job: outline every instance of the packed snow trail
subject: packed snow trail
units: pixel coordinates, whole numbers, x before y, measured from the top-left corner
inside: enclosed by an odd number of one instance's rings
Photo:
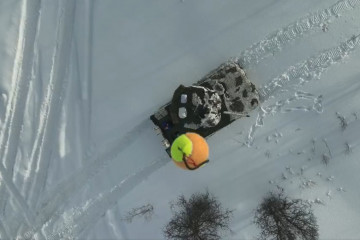
[[[36,47],[34,51],[30,50],[38,40],[38,34],[40,26],[40,13],[41,1],[24,1],[22,7],[22,20],[20,27],[19,45],[22,45],[18,49],[17,54],[22,52],[21,62],[17,63],[21,60],[17,60],[15,65],[22,65],[18,75],[13,75],[14,78],[19,79],[15,91],[15,105],[21,104],[20,107],[17,106],[10,116],[9,125],[5,130],[9,129],[9,139],[14,137],[18,140],[21,128],[17,122],[23,119],[24,109],[27,97],[23,93],[18,97],[20,91],[29,90],[29,82],[33,76],[31,73],[37,61],[34,61]],[[44,104],[41,111],[46,111],[41,116],[40,128],[33,149],[40,152],[42,148],[37,144],[39,141],[38,137],[42,137],[42,143],[44,143],[44,137],[45,127],[49,121],[54,125],[54,119],[57,120],[55,116],[49,117],[50,108],[48,105],[53,105],[57,100],[53,101],[51,98],[60,99],[61,91],[64,88],[58,84],[63,81],[64,74],[66,73],[65,66],[56,69],[58,66],[53,65],[52,74],[49,85],[48,92],[48,97],[44,100]],[[25,215],[27,225],[30,226],[35,222],[35,215],[29,210],[26,202],[23,198],[18,190],[12,182],[13,171],[9,171],[11,175],[5,178],[8,188],[12,194],[11,195],[20,206],[19,212]],[[42,167],[44,164],[47,165],[50,159],[50,154],[43,156],[44,161],[37,162],[37,166],[33,165],[31,169],[33,179],[26,182],[34,185],[38,189],[42,188],[48,171],[47,167]],[[8,147],[5,146],[4,158],[8,168],[12,169],[15,163],[18,142],[13,141],[9,140],[5,143],[8,145],[10,141],[12,146],[11,150],[12,154],[8,154]],[[60,64],[67,64],[66,55],[70,50],[70,45],[67,52],[64,47],[62,39],[57,41],[53,61],[59,60]],[[65,39],[68,35],[72,33],[72,29],[65,30],[60,28],[58,34],[58,38]],[[65,17],[60,17],[60,19],[65,18],[72,23],[73,21],[66,9],[60,8],[60,14]],[[29,194],[30,198],[34,193],[38,198],[42,190],[36,191],[36,189]],[[4,204],[4,194],[1,194],[0,204]],[[50,153],[52,146],[47,146],[45,152]],[[58,113],[58,109],[54,106],[52,112]],[[56,130],[55,126],[51,126],[51,131]],[[18,133],[11,133],[12,129],[18,131]],[[47,140],[45,144],[51,144],[51,141]],[[16,116],[17,112],[22,113],[22,115]],[[10,163],[5,159],[11,159]],[[33,59],[24,61],[29,58]],[[33,161],[33,154],[31,158]],[[52,139],[51,135],[49,138]]]
[[[357,49],[360,41],[360,35],[352,37],[346,41],[335,47],[325,50],[318,54],[309,58],[305,61],[299,63],[294,66],[292,66],[286,71],[270,81],[262,88],[259,91],[262,102],[266,101],[270,96],[274,96],[280,90],[284,91],[290,84],[293,87],[300,86],[312,80],[320,78],[322,73],[329,69],[333,65],[339,63],[352,52]],[[291,102],[289,98],[288,100],[281,100],[270,106],[260,108],[256,121],[251,127],[246,140],[246,145],[251,146],[254,140],[254,136],[256,129],[263,126],[263,121],[266,116],[278,112],[281,107]],[[315,111],[319,103],[320,102],[314,101],[314,107]]]
[[[58,124],[61,107],[66,75],[68,66],[72,40],[74,16],[76,4],[76,2],[71,0],[60,1],[58,22],[56,30],[56,42],[51,65],[50,80],[48,86],[46,95],[41,107],[41,117],[34,145],[31,153],[30,164],[30,172],[26,179],[25,189],[28,189],[27,194],[30,207],[36,207],[39,198],[43,190],[45,184],[52,152],[54,135],[57,129],[56,127]]]
[[[0,164],[0,173],[2,181],[1,183],[3,183],[9,191],[11,193],[10,197],[11,196],[20,209],[23,216],[24,216],[26,224],[30,226],[34,223],[35,219],[35,215],[32,211],[28,206],[24,198],[23,198],[18,190],[12,181],[12,179],[2,164]]]
[[[60,225],[59,230],[53,232],[53,224],[56,219],[52,218],[59,215],[58,214],[51,216],[49,220],[47,221],[45,230],[46,234],[46,239],[52,239],[75,238],[79,236],[82,232],[95,224],[107,210],[117,203],[118,199],[122,198],[136,186],[150,176],[154,172],[169,162],[168,157],[167,156],[155,161],[152,164],[145,167],[127,177],[109,191],[99,195],[95,198],[87,201],[82,207],[77,207],[74,209],[69,209],[72,214],[71,218],[66,217],[65,211],[60,217],[64,219],[64,223]],[[43,226],[43,223],[35,226],[20,237],[26,237],[26,239],[31,239],[33,235],[40,231]]]
[[[259,90],[262,102],[266,101],[269,97],[274,95],[279,90],[284,90],[291,85],[293,85],[289,87],[294,87],[303,85],[310,81],[314,79],[318,79],[323,72],[332,65],[340,62],[352,52],[355,50],[359,43],[360,35],[354,35],[348,40],[333,48],[322,51],[320,54],[313,56],[308,59],[307,60],[290,67],[288,70],[283,73],[269,82]]]
[[[9,231],[10,233],[9,229],[6,229],[6,228],[0,220],[0,239],[10,239],[10,235]]]
[[[54,239],[77,237],[85,230],[90,228],[94,226],[101,217],[105,214],[107,210],[113,207],[117,202],[120,199],[130,192],[136,186],[147,179],[150,175],[169,162],[168,155],[159,160],[155,161],[150,165],[132,174],[128,177],[123,180],[119,184],[115,186],[108,192],[103,193],[98,195],[98,197],[94,199],[89,201],[91,203],[86,203],[76,211],[73,217],[69,219],[65,218],[64,224],[59,226],[59,230],[46,236],[51,236],[47,239],[53,239],[54,237],[58,237]]]
[[[37,232],[40,228],[50,220],[54,221],[58,215],[57,213],[65,211],[64,206],[68,199],[70,199],[75,194],[92,178],[100,172],[101,172],[106,165],[113,160],[128,146],[134,142],[144,130],[149,129],[150,125],[150,120],[145,120],[136,126],[124,136],[110,146],[101,154],[97,156],[94,160],[85,161],[83,162],[89,163],[63,182],[56,186],[54,190],[47,194],[48,198],[43,199],[39,201],[37,210],[38,214],[32,228],[21,231],[18,235],[23,236],[27,233]]]
[[[77,75],[76,77],[80,87],[81,88],[79,93],[81,100],[80,99],[81,120],[81,134],[82,138],[81,141],[82,152],[86,153],[91,145],[92,135],[91,137],[92,113],[92,84],[93,80],[92,76],[93,58],[93,27],[95,18],[93,14],[94,10],[94,0],[83,1],[84,6],[80,5],[79,8],[83,8],[85,12],[84,21],[84,37],[83,41],[78,40],[75,36],[74,41],[74,47],[76,66]],[[80,59],[79,53],[82,49],[84,56]],[[82,65],[81,60],[86,59]],[[78,68],[83,67],[83,72]]]
[[[270,34],[264,39],[254,44],[249,48],[243,51],[237,59],[240,65],[245,68],[248,68],[257,64],[262,60],[276,53],[281,51],[286,45],[302,37],[307,33],[317,27],[320,28],[320,25],[339,17],[346,12],[352,10],[360,5],[360,0],[340,0],[328,8],[309,15],[294,22]]]
[[[12,84],[9,100],[6,109],[3,132],[2,130],[0,137],[0,143],[1,173],[4,184],[0,185],[0,213],[6,220],[5,211],[6,203],[9,197],[4,188],[7,188],[11,196],[22,210],[20,212],[24,217],[28,224],[34,221],[25,201],[15,186],[12,181],[13,175],[13,170],[15,163],[19,140],[24,114],[24,110],[25,106],[32,74],[32,69],[34,62],[34,48],[39,29],[39,18],[40,14],[41,0],[28,1],[24,0],[21,6],[21,17],[19,29],[18,39],[11,82]]]

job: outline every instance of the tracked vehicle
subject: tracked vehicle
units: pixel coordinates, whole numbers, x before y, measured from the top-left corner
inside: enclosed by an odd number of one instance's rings
[[[169,150],[172,143],[178,136],[187,132],[195,132],[206,138],[238,119],[246,116],[259,105],[259,94],[254,84],[248,80],[244,71],[236,61],[228,61],[212,71],[193,85],[188,87],[181,85],[176,89],[172,97],[172,100],[163,106],[150,117],[155,126],[156,131],[164,137],[163,143],[169,155]]]

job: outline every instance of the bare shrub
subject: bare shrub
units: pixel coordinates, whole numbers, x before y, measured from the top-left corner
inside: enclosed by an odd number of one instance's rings
[[[153,205],[149,204],[139,207],[135,208],[128,212],[124,218],[124,220],[130,223],[132,222],[135,217],[145,217],[143,218],[147,221],[151,220],[151,218],[154,212],[154,208]]]
[[[340,126],[342,131],[344,131],[348,126],[348,122],[345,117],[340,114],[341,113],[336,112],[337,117],[340,121]]]
[[[318,226],[315,218],[312,212],[310,204],[300,199],[289,199],[281,193],[277,194],[271,193],[266,197],[265,197],[255,213],[255,223],[261,230],[260,239],[293,240],[301,239],[304,240],[314,240],[318,239]]]
[[[326,165],[327,166],[330,162],[330,158],[327,154],[323,154],[322,157],[322,163]]]
[[[353,117],[354,115],[355,120],[358,120],[358,116],[356,112],[352,113]]]
[[[172,203],[173,216],[169,223],[164,227],[164,234],[167,239],[188,240],[216,240],[221,239],[220,234],[220,230],[230,230],[229,225],[232,211],[227,209],[223,209],[217,199],[207,192],[203,193],[199,193],[193,194],[187,201],[183,195],[181,195],[176,202]]]
[[[352,146],[347,142],[345,142],[345,151],[344,151],[346,155],[348,155],[352,153]]]

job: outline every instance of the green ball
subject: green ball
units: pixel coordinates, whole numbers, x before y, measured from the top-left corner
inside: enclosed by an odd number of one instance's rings
[[[184,134],[183,134],[178,137],[175,140],[172,144],[171,149],[171,156],[174,161],[178,162],[182,162],[183,157],[184,153],[186,156],[190,156],[192,152],[193,148],[193,144],[191,140]]]

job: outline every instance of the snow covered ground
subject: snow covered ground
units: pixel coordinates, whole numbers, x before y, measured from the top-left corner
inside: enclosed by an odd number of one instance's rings
[[[321,239],[360,239],[360,173],[359,149],[360,117],[360,0],[301,0],[254,1],[176,0],[140,1],[135,0],[1,0],[0,5],[0,128],[0,239],[163,239],[162,229],[172,216],[168,203],[182,194],[186,196],[209,189],[227,208],[235,209],[231,227],[234,232],[225,239],[254,239],[260,231],[252,223],[253,211],[267,192],[282,189],[291,197],[312,201],[319,226]],[[211,162],[196,172],[180,170],[170,161],[161,144],[161,138],[154,133],[149,116],[170,99],[173,91],[179,84],[190,85],[231,57],[237,57],[244,67],[249,79],[259,87],[262,95],[262,106],[248,118],[239,120],[209,138]],[[122,220],[129,210],[151,203],[154,207],[154,215],[148,223],[141,218],[129,223]]]

